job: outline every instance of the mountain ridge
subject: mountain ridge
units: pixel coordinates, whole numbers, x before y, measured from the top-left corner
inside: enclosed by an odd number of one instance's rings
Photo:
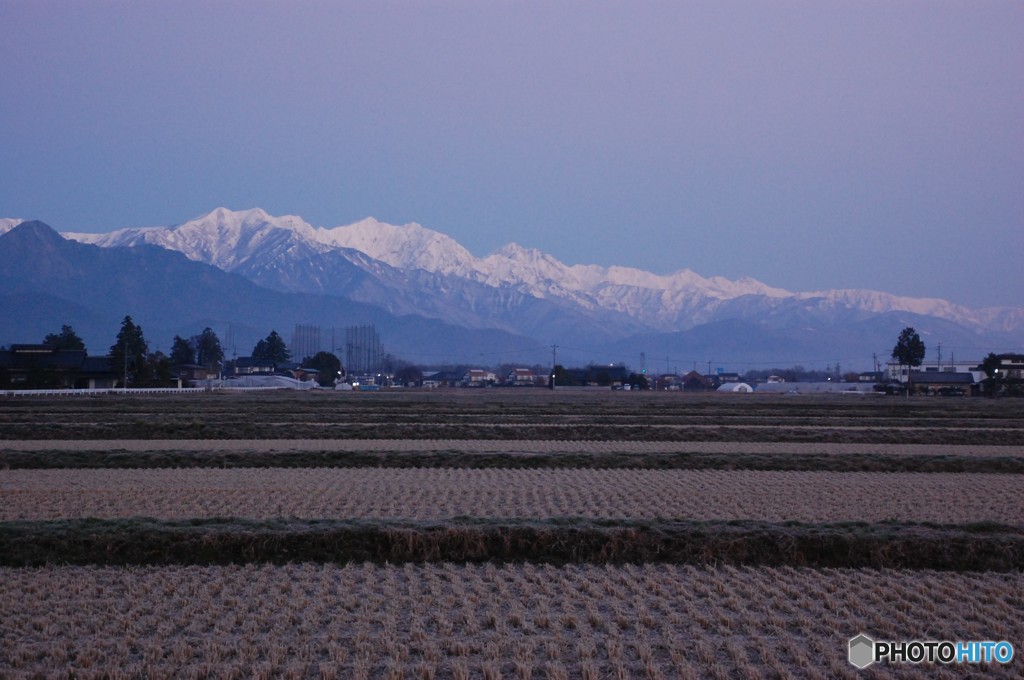
[[[339,297],[277,291],[261,287],[244,276],[188,259],[181,253],[152,245],[104,248],[67,239],[41,222],[24,222],[0,235],[0,304],[0,343],[37,342],[64,324],[72,324],[92,354],[104,354],[126,313],[144,328],[152,349],[169,349],[173,335],[192,336],[207,326],[215,327],[225,343],[230,328],[234,347],[226,346],[226,353],[246,355],[256,341],[276,329],[287,337],[294,325],[316,323],[322,318],[339,320],[339,326],[373,324],[388,341],[387,350],[410,357],[431,356],[442,362],[461,359],[460,347],[471,346],[479,353],[530,353],[543,356],[543,348],[529,338],[493,329],[467,329],[444,321],[411,315],[394,315],[379,307]]]
[[[252,258],[258,249],[269,247],[267,242],[286,241],[289,248],[307,249],[311,253],[337,252],[354,265],[381,276],[385,270],[365,257],[400,271],[423,271],[499,289],[505,286],[537,299],[555,301],[591,312],[614,312],[640,323],[647,329],[668,332],[684,330],[716,318],[716,312],[725,302],[752,295],[766,301],[766,308],[778,307],[771,300],[801,302],[821,300],[824,305],[874,313],[905,312],[1003,332],[1024,330],[1024,309],[1011,307],[970,308],[937,298],[916,298],[867,289],[832,289],[796,292],[774,287],[747,276],[734,281],[720,276],[704,277],[686,268],[664,275],[624,266],[566,265],[545,252],[511,243],[479,259],[450,237],[415,223],[396,226],[369,217],[351,224],[333,227],[314,227],[293,214],[275,217],[258,208],[238,212],[219,207],[209,213],[172,227],[123,229],[105,234],[64,233],[64,237],[104,246],[151,243],[183,252],[190,258],[233,271]]]
[[[371,218],[339,227],[314,227],[293,214],[275,217],[258,208],[240,212],[221,208],[179,225],[116,230],[105,234],[62,234],[66,244],[111,251],[171,251],[183,261],[233,275],[257,288],[236,300],[236,306],[261,306],[258,296],[270,294],[274,301],[255,324],[240,320],[240,311],[215,299],[195,301],[195,309],[177,307],[165,328],[219,324],[254,332],[274,317],[279,331],[295,324],[324,323],[339,326],[376,322],[386,347],[416,362],[431,354],[489,365],[495,347],[510,352],[507,359],[528,364],[549,362],[554,344],[561,362],[621,362],[641,356],[681,357],[684,365],[712,360],[781,367],[820,360],[871,367],[874,356],[887,357],[896,336],[907,325],[915,326],[931,349],[940,344],[950,352],[979,358],[989,351],[1019,351],[1024,308],[971,309],[933,298],[906,298],[878,291],[843,289],[795,293],[751,279],[706,278],[686,268],[665,276],[627,267],[565,264],[545,252],[511,243],[484,257],[477,257],[449,237],[416,224],[390,226]],[[89,306],[81,298],[60,302],[61,291],[41,285],[0,301],[13,318],[38,311],[18,307],[35,294],[54,310]],[[94,278],[68,284],[116,292],[117,286],[134,287],[132,280],[115,282],[117,267],[86,258],[106,271],[76,273]],[[56,277],[86,265],[76,262],[57,263],[62,254],[54,253],[55,263],[36,266],[55,268]],[[17,220],[0,221],[0,232],[13,230]],[[218,292],[207,287],[195,295],[219,298]],[[148,305],[141,289],[131,304]],[[281,303],[280,294],[299,296]],[[26,341],[7,335],[1,341]]]

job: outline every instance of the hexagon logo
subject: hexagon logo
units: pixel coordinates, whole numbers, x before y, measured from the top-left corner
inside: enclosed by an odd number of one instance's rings
[[[874,641],[863,633],[849,640],[849,650],[848,657],[849,663],[853,665],[859,669],[863,669],[870,665],[874,662]]]

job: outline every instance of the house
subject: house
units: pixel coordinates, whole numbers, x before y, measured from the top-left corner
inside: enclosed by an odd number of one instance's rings
[[[320,371],[316,369],[307,367],[300,367],[290,370],[292,377],[302,382],[316,381],[319,377]]]
[[[422,382],[423,387],[430,389],[442,387],[456,387],[461,385],[465,375],[465,371],[438,371],[431,373],[425,373]]]
[[[996,377],[1003,380],[1017,381],[1024,380],[1024,354],[1006,353],[995,355],[999,363],[996,369]]]
[[[975,376],[969,372],[931,371],[915,371],[912,375],[912,388],[914,393],[923,394],[958,395],[970,395],[977,392]]]
[[[86,356],[81,366],[74,387],[81,389],[111,389],[117,386],[120,376],[116,376],[111,366],[111,357],[107,356],[93,357]]]
[[[682,377],[682,386],[683,390],[689,392],[710,390],[714,387],[712,381],[695,370],[688,373]]]
[[[12,344],[10,349],[0,351],[0,389],[97,389],[113,387],[121,376],[112,370],[110,357],[88,357],[84,350],[57,350],[42,344]]]
[[[970,361],[954,361],[937,365],[923,364],[919,367],[914,368],[891,361],[887,363],[887,379],[891,382],[905,383],[910,379],[915,382],[920,374],[927,373],[968,373],[972,375],[975,382],[980,382],[985,376],[980,367],[980,362],[976,360]]]
[[[511,386],[532,386],[546,382],[546,377],[542,376],[537,376],[531,369],[523,368],[516,368],[511,370],[506,377],[505,384]]]
[[[230,361],[226,366],[226,373],[233,376],[252,375],[269,375],[274,373],[276,367],[274,361],[259,359],[255,359],[251,357],[238,357]]]
[[[583,368],[570,368],[566,369],[570,385],[593,387],[609,387],[620,388],[629,383],[630,373],[626,366],[619,364],[591,364]]]
[[[1024,354],[1005,353],[987,357],[985,363],[985,368],[991,372],[991,377],[986,376],[984,383],[985,392],[990,395],[1007,394],[1013,394],[1024,397]]]
[[[173,372],[181,382],[188,384],[193,384],[210,380],[216,380],[220,378],[220,373],[219,368],[205,366],[194,364],[185,364],[173,367]]]
[[[493,372],[481,369],[468,369],[462,377],[462,385],[472,387],[479,387],[496,384],[497,380],[497,376]]]

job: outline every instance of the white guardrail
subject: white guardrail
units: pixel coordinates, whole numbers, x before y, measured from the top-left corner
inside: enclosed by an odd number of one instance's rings
[[[47,389],[25,390],[0,390],[0,396],[7,397],[62,396],[72,397],[81,396],[131,394],[178,394],[199,393],[213,391],[229,391],[240,392],[278,390],[289,388],[277,386],[239,387],[221,386],[212,387],[170,388],[126,388],[90,389]]]

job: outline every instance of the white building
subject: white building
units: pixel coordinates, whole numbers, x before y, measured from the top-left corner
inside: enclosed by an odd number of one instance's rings
[[[982,381],[986,377],[980,366],[980,361],[975,360],[971,361],[958,361],[944,362],[940,365],[924,363],[920,366],[912,368],[915,376],[921,373],[970,373],[975,383]],[[908,375],[911,367],[891,361],[887,363],[886,377],[891,382],[908,383]]]

